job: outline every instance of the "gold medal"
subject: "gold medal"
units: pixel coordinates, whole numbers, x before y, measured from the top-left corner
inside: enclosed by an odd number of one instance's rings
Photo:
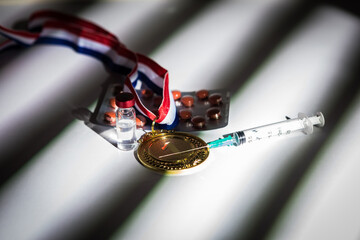
[[[204,163],[204,161],[209,157],[209,149],[204,141],[199,137],[186,133],[169,130],[155,130],[144,134],[139,141],[139,146],[137,150],[137,157],[141,164],[150,169],[167,174],[176,174],[191,173],[195,168]],[[176,154],[180,152],[184,153]]]

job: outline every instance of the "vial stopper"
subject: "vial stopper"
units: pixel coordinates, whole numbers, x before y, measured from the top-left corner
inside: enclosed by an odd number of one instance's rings
[[[120,92],[116,97],[116,103],[117,107],[122,108],[128,108],[133,107],[135,103],[135,99],[132,93],[126,92]]]

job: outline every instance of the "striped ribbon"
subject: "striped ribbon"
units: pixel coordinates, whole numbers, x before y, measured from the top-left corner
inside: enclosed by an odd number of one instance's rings
[[[70,15],[50,10],[34,12],[30,17],[28,23],[29,31],[14,30],[0,26],[0,34],[7,38],[4,42],[0,44],[0,51],[7,49],[14,46],[31,46],[35,44],[50,44],[67,46],[73,49],[77,52],[91,56],[99,60],[104,64],[112,71],[125,75],[124,90],[132,93],[135,97],[135,106],[139,112],[160,124],[162,128],[171,129],[175,127],[177,123],[177,116],[175,103],[169,87],[169,80],[168,71],[149,58],[141,54],[132,52],[124,44],[120,42],[116,36],[99,26],[89,21]],[[135,89],[138,81],[143,82],[156,93],[163,97],[162,102],[158,109],[158,116],[144,106]]]

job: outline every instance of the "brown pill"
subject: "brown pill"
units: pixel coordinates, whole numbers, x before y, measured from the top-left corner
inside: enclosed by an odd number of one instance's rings
[[[153,92],[152,90],[148,89],[142,89],[141,91],[141,95],[144,99],[148,99],[152,98],[154,93]]]
[[[109,103],[109,105],[112,107],[110,108],[116,109],[117,108],[116,104],[116,100],[114,96],[113,98],[110,98]]]
[[[186,95],[181,98],[181,102],[184,106],[189,107],[191,107],[194,103],[194,99],[193,97],[189,95]]]
[[[210,104],[214,106],[219,105],[222,103],[222,98],[221,94],[217,93],[214,93],[209,96],[209,100]]]
[[[207,110],[207,116],[211,119],[216,120],[221,118],[221,114],[220,109],[216,108],[211,108]]]
[[[163,100],[161,96],[155,96],[153,100],[153,104],[155,107],[159,107],[161,105],[162,101]]]
[[[208,96],[209,94],[208,90],[203,89],[201,90],[200,90],[196,92],[196,96],[201,100],[205,100]]]
[[[192,118],[191,121],[194,127],[195,128],[200,129],[205,127],[205,118],[201,116],[196,116]]]
[[[106,112],[104,115],[104,120],[108,123],[112,124],[116,122],[116,116],[115,112]]]
[[[173,97],[175,101],[180,99],[181,97],[181,92],[177,90],[173,90],[172,93]]]
[[[182,120],[187,120],[191,118],[192,116],[192,112],[190,110],[186,109],[183,109],[179,111],[180,117]]]
[[[145,117],[141,115],[137,115],[136,120],[136,125],[138,128],[142,128],[144,127],[146,123],[146,119]]]

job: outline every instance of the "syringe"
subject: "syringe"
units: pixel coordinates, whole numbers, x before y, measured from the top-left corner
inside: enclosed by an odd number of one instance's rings
[[[298,114],[298,118],[292,119],[253,128],[228,134],[223,135],[223,138],[206,143],[210,149],[219,147],[228,146],[238,146],[247,143],[258,141],[263,139],[267,139],[279,136],[288,135],[297,132],[301,131],[307,134],[311,134],[313,131],[313,126],[317,126],[322,127],[325,123],[325,119],[322,113],[318,112],[315,116],[307,117],[305,114],[301,113]]]
[[[213,141],[208,142],[206,146],[190,149],[183,151],[173,153],[160,156],[160,158],[197,150],[203,148],[208,148],[210,149],[227,146],[238,146],[247,143],[258,141],[264,139],[269,139],[275,137],[292,134],[301,131],[307,134],[311,134],[313,131],[313,126],[317,126],[322,127],[325,123],[325,119],[322,113],[320,111],[314,116],[309,117],[302,113],[298,113],[298,118],[292,119],[288,119],[284,121],[279,122],[261,126],[245,130],[235,132],[223,135],[223,137]]]

